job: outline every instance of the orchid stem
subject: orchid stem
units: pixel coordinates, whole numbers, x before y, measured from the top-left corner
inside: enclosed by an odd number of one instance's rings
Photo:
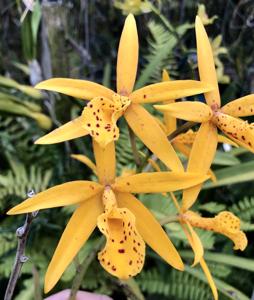
[[[89,266],[92,262],[96,256],[97,252],[99,251],[102,246],[104,242],[104,237],[101,237],[93,249],[89,254],[89,255],[85,257],[83,261],[77,266],[76,271],[76,276],[75,276],[73,281],[71,290],[70,295],[68,300],[75,300],[76,298],[77,293],[79,290],[82,283],[83,278]]]
[[[15,259],[11,274],[9,280],[5,294],[4,299],[5,300],[11,300],[19,277],[20,272],[24,263],[28,260],[28,258],[25,254],[25,249],[29,232],[30,230],[31,224],[33,220],[36,216],[38,212],[33,212],[35,213],[29,213],[26,215],[26,219],[24,225],[18,228],[16,232],[16,235],[18,239],[18,245]],[[31,197],[35,194],[31,191],[28,195],[28,197]]]
[[[174,131],[168,136],[168,140],[171,141],[180,134],[185,132],[187,131],[196,125],[198,123],[189,121],[185,123],[184,124]]]
[[[135,136],[131,128],[128,126],[130,141],[133,154],[135,163],[138,170],[141,165],[141,162],[137,147],[136,148],[136,143]]]

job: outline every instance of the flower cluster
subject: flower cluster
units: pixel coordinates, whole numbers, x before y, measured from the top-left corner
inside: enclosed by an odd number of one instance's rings
[[[80,116],[37,140],[36,144],[53,144],[88,135],[92,137],[95,164],[82,154],[73,156],[88,165],[97,177],[98,181],[72,181],[53,187],[26,200],[9,211],[10,215],[30,212],[43,209],[75,204],[76,208],[64,231],[50,263],[45,278],[45,292],[50,291],[97,226],[106,239],[105,246],[97,255],[101,266],[112,275],[124,280],[136,275],[142,270],[145,260],[145,244],[147,244],[169,264],[180,271],[184,270],[184,265],[179,254],[166,233],[150,211],[135,196],[140,193],[169,193],[178,210],[178,220],[194,252],[194,265],[200,264],[209,282],[215,299],[218,299],[217,291],[209,270],[203,258],[204,254],[203,246],[193,227],[214,231],[226,236],[234,242],[234,249],[244,250],[247,245],[246,235],[240,230],[240,220],[230,212],[223,211],[213,218],[205,218],[190,210],[196,201],[204,181],[213,176],[210,169],[216,150],[218,141],[240,145],[254,152],[254,127],[246,122],[238,118],[254,114],[254,94],[233,101],[221,108],[220,98],[212,49],[201,20],[197,16],[195,25],[197,44],[198,67],[201,81],[189,80],[171,80],[164,70],[162,82],[149,85],[134,91],[138,61],[138,35],[134,17],[130,14],[126,19],[119,45],[116,70],[117,86],[115,91],[93,82],[82,80],[59,78],[50,79],[37,84],[37,88],[61,93],[81,99],[89,101]],[[123,116],[134,133],[159,160],[170,170],[161,172],[154,161],[150,160],[157,172],[144,172],[116,177],[115,141],[119,139],[120,131],[116,123]],[[201,123],[200,129],[196,132],[190,131],[177,136],[170,142],[167,136],[176,131],[176,118]],[[163,124],[147,111],[141,104],[163,102],[163,104],[153,106],[164,114]],[[184,101],[178,102],[174,100],[203,93],[207,103]],[[175,150],[182,152],[189,159],[186,171]],[[183,190],[180,206],[173,192]],[[225,133],[226,137],[217,133],[218,129]]]

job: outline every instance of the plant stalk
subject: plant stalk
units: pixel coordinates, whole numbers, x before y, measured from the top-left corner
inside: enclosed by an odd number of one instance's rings
[[[5,294],[4,299],[5,300],[11,300],[13,296],[14,291],[23,265],[29,259],[25,254],[25,249],[29,232],[30,230],[31,224],[33,220],[36,216],[38,212],[34,212],[32,213],[28,213],[26,216],[25,222],[23,226],[19,227],[16,232],[16,235],[18,239],[18,245],[15,259],[11,274],[9,280]],[[28,195],[30,198],[34,196],[34,192],[30,192]]]

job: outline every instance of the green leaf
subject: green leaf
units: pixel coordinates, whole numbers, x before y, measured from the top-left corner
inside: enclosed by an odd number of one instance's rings
[[[204,184],[204,189],[212,188],[227,185],[233,184],[250,181],[254,180],[254,161],[250,161],[245,163],[239,164],[234,166],[221,169],[222,170],[215,171],[215,175],[217,179],[217,182],[213,183],[214,182],[208,182]]]
[[[215,202],[209,202],[198,206],[199,209],[204,210],[211,213],[220,213],[218,212],[222,211],[226,209],[226,206],[224,204]]]
[[[235,165],[241,163],[241,161],[229,152],[223,152],[218,150],[216,153],[213,163],[213,164],[226,166],[230,166]]]
[[[239,257],[232,255],[217,253],[212,253],[208,251],[206,251],[204,257],[206,261],[216,262],[216,263],[228,265],[234,267],[245,270],[249,271],[254,272],[254,260],[245,258]],[[191,258],[194,256],[193,255],[192,251],[181,251],[181,256],[185,258]]]
[[[222,280],[218,279],[213,276],[213,278],[217,287],[218,291],[222,294],[228,297],[228,299],[236,300],[249,300],[249,297],[248,297],[240,291],[232,286],[228,284]],[[185,271],[190,274],[194,276],[202,281],[207,283],[207,280],[205,276],[202,271],[190,267],[185,265]]]

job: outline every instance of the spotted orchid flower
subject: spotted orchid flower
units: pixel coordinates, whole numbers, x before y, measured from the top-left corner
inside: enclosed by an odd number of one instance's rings
[[[204,259],[204,251],[202,243],[198,235],[195,231],[193,227],[201,228],[202,229],[216,232],[225,236],[232,240],[234,244],[234,250],[239,250],[243,251],[247,246],[248,241],[246,236],[243,231],[240,230],[240,219],[232,213],[228,211],[222,211],[216,216],[212,218],[206,218],[202,217],[198,214],[190,210],[185,210],[183,206],[180,206],[176,198],[172,192],[171,197],[179,213],[179,222],[194,253],[194,258],[193,267],[199,264],[203,270],[206,276],[212,291],[214,299],[217,300],[218,298],[218,294],[217,289],[209,269]]]
[[[138,47],[139,47],[137,30],[134,16],[130,14],[126,19],[122,33],[118,50],[116,74],[117,80],[117,87],[116,92],[99,84],[90,81],[82,80],[59,78],[55,78],[44,81],[38,84],[36,88],[59,92],[81,99],[91,100],[84,109],[82,115],[74,120],[62,126],[36,141],[37,144],[48,144],[61,142],[90,134],[94,140],[104,147],[109,143],[118,139],[119,135],[119,130],[116,123],[123,114],[127,122],[134,132],[152,152],[166,164],[170,169],[181,171],[183,170],[181,163],[175,152],[164,133],[154,118],[141,104],[169,100],[197,94],[209,91],[213,88],[209,84],[198,81],[190,80],[182,80],[152,84],[137,90],[133,91],[136,77],[138,61]]]
[[[245,121],[237,117],[249,116],[254,115],[254,94],[249,95],[238,99],[231,102],[222,107],[220,103],[220,97],[213,55],[210,43],[204,27],[199,17],[197,15],[195,25],[197,44],[197,49],[198,63],[200,79],[205,82],[209,83],[214,86],[214,90],[205,93],[206,104],[199,102],[181,102],[164,105],[155,105],[158,110],[169,113],[175,117],[189,121],[200,122],[201,126],[197,134],[191,150],[187,171],[207,173],[211,165],[216,151],[218,140],[217,127],[235,143],[246,148],[254,153],[254,126]],[[193,204],[200,190],[201,185],[185,190],[183,195],[183,199],[186,210]]]
[[[115,152],[114,141],[103,148],[95,141],[93,141],[96,164],[85,157],[79,156],[74,157],[91,166],[98,178],[98,182],[88,181],[73,181],[58,185],[36,195],[32,198],[26,200],[9,211],[9,215],[25,213],[43,209],[71,205],[76,205],[77,207],[66,227],[56,249],[45,276],[45,292],[51,291],[67,267],[84,244],[97,226],[106,239],[106,243],[103,249],[98,253],[98,258],[103,268],[111,274],[121,279],[128,279],[141,271],[145,258],[145,242],[169,264],[179,270],[183,270],[183,263],[176,249],[158,222],[145,206],[131,193],[158,193],[179,190],[195,185],[207,179],[209,176],[180,172],[165,172],[143,173],[115,178]]]

